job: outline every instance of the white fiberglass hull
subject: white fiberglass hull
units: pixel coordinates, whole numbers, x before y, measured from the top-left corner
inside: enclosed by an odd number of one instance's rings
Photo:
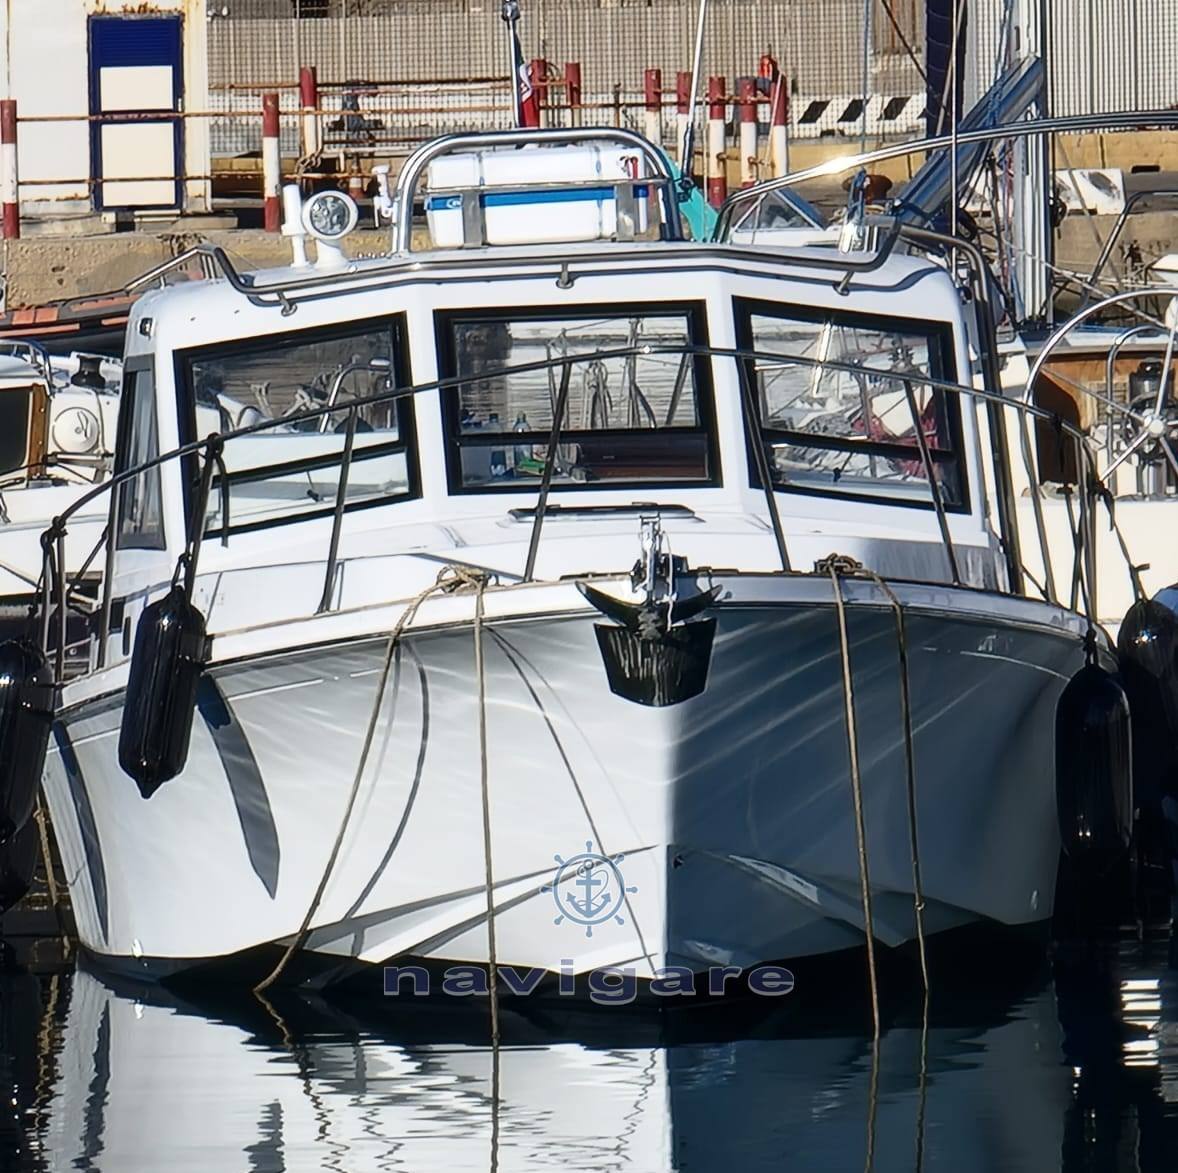
[[[715,608],[718,626],[706,692],[671,708],[645,708],[610,693],[588,610],[495,620],[485,628],[487,753],[497,956],[501,963],[556,972],[628,965],[647,978],[664,966],[741,966],[826,953],[863,944],[863,919],[836,624],[832,604],[790,599],[788,580],[778,580],[777,599]],[[374,637],[212,667],[204,685],[186,770],[146,800],[117,764],[118,695],[67,709],[52,745],[45,784],[85,946],[100,955],[163,971],[292,939],[312,902],[341,823],[370,716],[387,640]],[[1042,622],[1013,621],[994,596],[937,589],[937,608],[907,607],[920,857],[930,933],[979,921],[1023,926],[1051,916],[1058,854],[1053,787],[1053,715],[1058,694],[1082,662],[1081,635],[1066,613],[1040,608]],[[488,961],[478,707],[472,627],[465,623],[409,634],[399,647],[355,809],[306,946],[317,953],[372,963],[408,957],[479,964]],[[896,631],[889,607],[853,605],[848,610],[875,934],[887,946],[914,936],[912,868]],[[587,849],[620,860],[626,892],[613,917],[588,928],[556,913],[578,896],[575,873],[552,893],[559,862]]]

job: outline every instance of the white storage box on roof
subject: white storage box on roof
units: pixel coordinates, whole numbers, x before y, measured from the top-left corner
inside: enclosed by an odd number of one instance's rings
[[[551,149],[537,146],[508,150],[488,150],[443,156],[429,165],[425,207],[428,224],[435,248],[456,248],[483,243],[493,245],[587,241],[613,238],[618,230],[615,182],[645,176],[643,160],[635,151],[593,145],[579,148]],[[463,213],[463,191],[475,189],[482,206],[483,239],[468,240]],[[636,187],[635,232],[646,231],[648,186]]]

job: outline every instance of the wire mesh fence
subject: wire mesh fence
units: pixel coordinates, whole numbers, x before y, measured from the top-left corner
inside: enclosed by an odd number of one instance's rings
[[[1178,51],[1178,0],[1047,0],[1045,7],[1050,111],[1060,116],[1168,108],[1178,105],[1178,75],[1172,67]],[[971,58],[974,69],[969,88],[975,94],[982,92],[995,76],[1008,42],[1010,0],[970,0]]]
[[[506,35],[498,0],[221,0],[208,20],[211,109],[227,114],[211,124],[214,156],[256,153],[261,141],[251,116],[260,110],[262,92],[278,89],[285,115],[297,112],[299,67],[314,66],[318,71],[325,146],[342,145],[356,155],[400,152],[437,133],[505,127],[512,119]],[[711,0],[707,10],[701,75],[724,77],[731,118],[737,78],[754,75],[767,55],[780,68],[789,85],[791,139],[841,137],[875,142],[921,134],[925,107],[925,0]],[[571,116],[562,82],[568,61],[581,65],[584,120],[645,129],[644,70],[661,70],[663,142],[675,142],[676,74],[691,69],[699,0],[525,0],[521,34],[525,57],[548,62],[547,124],[567,123]],[[1178,74],[1169,66],[1178,52],[1178,0],[1046,0],[1050,109],[1057,115],[1178,105]],[[968,0],[966,106],[994,81],[1010,43],[1013,0]],[[297,118],[283,119],[283,153],[299,153]]]
[[[505,30],[496,0],[227,0],[209,22],[210,95],[215,108],[242,113],[260,108],[260,94],[270,88],[283,90],[283,109],[293,112],[298,103],[294,88],[300,66],[315,66],[322,86],[322,108],[343,118],[358,102],[374,143],[389,149],[454,129],[487,129],[506,124],[511,110]],[[735,78],[756,75],[763,56],[770,56],[788,79],[798,137],[910,135],[917,127],[922,109],[923,0],[713,0],[708,7],[701,75],[725,77],[730,98],[736,91]],[[527,0],[520,28],[525,57],[547,61],[557,84],[568,61],[582,65],[585,120],[638,127],[643,125],[645,69],[656,68],[663,76],[665,141],[673,141],[676,73],[691,69],[699,0]],[[225,119],[213,125],[213,154],[238,154],[255,148],[246,125]],[[549,95],[547,121],[567,120],[567,102],[558,85]],[[284,131],[284,151],[295,150],[297,134],[292,121]]]

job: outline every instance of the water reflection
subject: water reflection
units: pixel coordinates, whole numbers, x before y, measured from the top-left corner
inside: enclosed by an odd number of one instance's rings
[[[19,971],[0,976],[0,1169],[118,1171],[159,1170],[514,1170],[866,1170],[1048,1170],[1173,1168],[1178,1145],[1178,974],[1132,953],[1063,964],[1015,991],[935,999],[926,1025],[922,1003],[892,1000],[886,1031],[876,1051],[858,1019],[758,1006],[740,1016],[705,1014],[659,1023],[598,1010],[588,1019],[559,1007],[528,1006],[505,1014],[506,1044],[496,1054],[484,1044],[484,1017],[435,1007],[343,1006],[301,999],[267,1009],[256,1002],[200,1007],[159,990],[116,991],[86,971],[37,977]]]

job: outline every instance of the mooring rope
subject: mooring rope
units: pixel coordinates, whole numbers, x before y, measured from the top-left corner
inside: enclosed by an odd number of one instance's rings
[[[474,645],[479,715],[480,787],[481,792],[488,944],[488,967],[491,1037],[497,1063],[499,1036],[497,953],[494,898],[494,883],[489,792],[489,767],[487,739],[485,663],[483,641],[484,599],[486,575],[477,577],[474,619]]]
[[[47,889],[66,958],[70,953],[70,938],[64,912],[64,904],[57,883],[48,831],[48,821],[39,790],[38,792],[33,817],[37,826],[42,863],[45,871]]]
[[[403,612],[388,637],[384,658],[360,755],[349,795],[329,857],[300,927],[272,972],[253,988],[253,992],[260,995],[277,982],[295,954],[305,945],[311,923],[318,910],[333,872],[349,826],[370,754],[396,649],[403,632],[414,619],[421,605],[434,594],[449,593],[468,587],[476,587],[478,591],[477,601],[476,638],[481,648],[481,613],[482,597],[488,577],[486,573],[459,565],[447,564],[439,573],[436,581],[413,598]]]
[[[930,986],[924,927],[924,901],[920,860],[917,814],[914,740],[911,711],[910,677],[906,623],[902,604],[885,580],[870,568],[862,567],[861,572],[875,583],[890,601],[895,619],[900,670],[900,698],[905,747],[907,806],[912,867],[915,923],[923,984],[927,996]]]
[[[827,570],[831,580],[838,626],[842,674],[845,720],[855,821],[862,906],[864,919],[870,990],[875,1040],[880,1036],[880,1013],[868,860],[858,747],[849,641],[840,573],[853,573],[860,565],[852,559],[833,555],[815,565],[817,570]]]

